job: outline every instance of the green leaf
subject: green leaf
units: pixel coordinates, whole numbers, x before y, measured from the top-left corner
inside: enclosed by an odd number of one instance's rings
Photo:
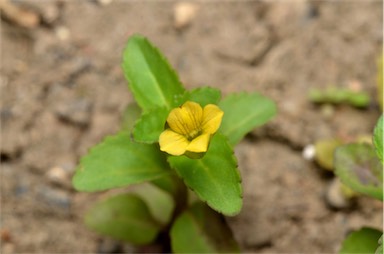
[[[375,253],[375,252],[379,245],[378,240],[382,236],[382,232],[373,228],[363,227],[362,229],[353,232],[349,234],[342,244],[341,250],[339,252],[340,254],[361,253]]]
[[[172,196],[175,203],[175,209],[176,211],[180,211],[184,209],[187,205],[188,199],[188,190],[183,181],[176,174],[173,170],[174,174],[170,174],[152,181],[150,182],[153,184],[157,187],[168,193]]]
[[[132,131],[136,121],[140,118],[142,111],[141,113],[141,108],[136,104],[138,103],[131,103],[126,106],[126,107],[123,114],[122,125],[122,129],[127,131],[130,132]]]
[[[173,211],[175,207],[175,203],[170,193],[169,193],[150,183],[145,183],[135,186],[133,192],[139,196],[145,202],[149,209],[153,217],[164,226],[165,226],[170,222]]]
[[[220,129],[223,134],[227,136],[231,145],[235,145],[249,132],[256,127],[265,123],[273,117],[276,113],[276,106],[273,101],[259,94],[255,93],[250,94],[244,93],[240,93],[238,94],[232,94],[223,99],[219,104],[219,106],[224,112],[224,114]]]
[[[324,90],[312,89],[310,90],[309,97],[310,100],[315,103],[328,103],[337,104],[346,103],[359,108],[364,108],[368,106],[370,102],[370,98],[369,94],[363,91],[354,91],[350,89],[343,88],[339,88],[334,86],[330,86]]]
[[[364,92],[351,92],[349,95],[347,102],[351,105],[360,108],[365,108],[369,106],[370,102],[370,97],[368,93]]]
[[[86,225],[101,234],[112,237],[116,239],[130,242],[137,245],[147,244],[153,241],[162,227],[153,219],[147,206],[143,200],[137,196],[132,194],[121,194],[100,202],[99,202],[86,214],[85,219]]]
[[[125,76],[128,81],[128,85],[140,107],[145,111],[158,107],[164,107],[168,109],[174,108],[177,97],[183,95],[185,91],[176,74],[160,51],[153,46],[145,37],[138,35],[133,35],[129,39],[123,54],[123,61],[122,65]]]
[[[383,254],[383,234],[382,234],[378,242],[378,248],[376,249],[375,254]]]
[[[170,173],[169,167],[164,154],[160,152],[158,146],[141,144],[132,142],[128,133],[121,132],[113,136],[108,137],[102,142],[91,149],[88,155],[84,156],[81,160],[80,164],[72,180],[74,187],[80,191],[98,191],[112,188],[121,187],[152,180]]]
[[[150,110],[149,112],[143,114],[141,118],[137,121],[134,127],[133,134],[134,140],[137,142],[149,143],[153,143],[158,142],[160,134],[164,131],[164,127],[170,110],[161,107]]]
[[[372,146],[368,144],[349,144],[337,148],[335,154],[335,173],[340,177],[341,181],[355,191],[361,193],[365,194],[378,199],[383,200],[383,173],[382,166],[376,155]]]
[[[375,149],[377,155],[382,163],[383,163],[383,123],[383,116],[381,116],[378,121],[375,127],[374,132],[373,138],[373,142]]]
[[[202,159],[191,159],[184,156],[170,156],[168,160],[170,164],[184,181],[186,185],[190,188],[204,201],[212,208],[226,215],[234,215],[241,211],[242,203],[242,191],[240,175],[237,168],[237,162],[232,149],[228,143],[225,136],[217,132],[212,139],[208,150]]]
[[[180,178],[176,175],[176,172],[173,173],[175,174],[169,174],[163,177],[155,179],[156,180],[151,181],[151,183],[155,185],[159,188],[173,195],[177,193],[181,192],[181,189],[186,188],[184,184]]]
[[[198,103],[203,107],[208,104],[218,104],[219,101],[221,97],[221,93],[220,90],[214,88],[208,87],[202,87],[189,91],[187,91],[181,99],[182,101],[179,103],[182,104],[187,101],[192,101]]]
[[[216,213],[204,204],[200,202],[194,204],[191,208],[180,215],[172,226],[170,234],[171,238],[172,251],[175,253],[239,253],[239,248],[232,235],[231,231],[220,214]]]

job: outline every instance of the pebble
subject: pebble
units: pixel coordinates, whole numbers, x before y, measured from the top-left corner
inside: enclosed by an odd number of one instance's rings
[[[52,3],[48,3],[48,2],[43,5],[39,6],[39,9],[40,15],[45,23],[52,25],[53,24],[59,20],[60,16],[60,9],[58,4],[53,2]]]
[[[61,119],[65,121],[81,127],[85,127],[89,125],[91,118],[92,103],[87,99],[85,98],[78,98],[71,101],[68,101],[57,106],[55,110],[56,115]]]
[[[68,41],[66,40],[70,39],[70,34],[71,36],[70,30],[65,26],[57,26],[54,31],[55,31],[55,34],[59,40],[64,41]]]
[[[302,152],[302,155],[305,160],[307,160],[312,161],[314,158],[316,153],[315,146],[312,144],[305,146]]]
[[[10,231],[6,228],[2,228],[0,231],[0,236],[1,242],[12,242],[12,237]]]
[[[180,29],[184,28],[190,24],[196,16],[199,7],[197,4],[189,2],[178,2],[174,7],[174,11],[173,9],[174,15],[174,24],[175,28]]]
[[[25,8],[25,6],[18,5],[8,0],[1,0],[0,3],[0,9],[2,14],[6,17],[12,22],[20,26],[27,28],[34,28],[38,26],[40,22],[40,19],[39,14],[29,9]]]
[[[18,183],[14,189],[14,195],[18,197],[25,196],[23,195],[27,194],[29,190],[28,186],[24,183]]]
[[[64,169],[64,168],[57,166],[56,166],[52,168],[48,170],[48,171],[46,174],[47,179],[52,183],[55,184],[65,187],[67,187],[71,188],[71,184],[70,180],[69,171]]]
[[[105,6],[111,4],[113,0],[96,0],[97,3],[103,6]]]
[[[56,189],[54,189],[48,186],[38,186],[37,189],[37,197],[43,201],[48,205],[54,206],[66,210],[64,211],[69,211],[71,204],[71,202],[70,197],[68,193],[64,191]]]
[[[351,198],[346,197],[342,190],[342,185],[340,179],[336,177],[332,181],[327,188],[325,196],[325,200],[328,205],[333,208],[338,209],[344,209],[349,208],[351,207],[353,203]]]

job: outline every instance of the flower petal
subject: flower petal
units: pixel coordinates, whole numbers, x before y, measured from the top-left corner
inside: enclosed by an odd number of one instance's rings
[[[207,133],[212,134],[216,132],[220,126],[224,113],[218,106],[211,104],[209,104],[204,107],[203,114],[203,121],[202,125],[203,133]]]
[[[192,140],[188,146],[187,146],[186,150],[192,152],[200,153],[201,152],[205,152],[207,151],[210,139],[211,134],[204,134],[202,135],[201,135]]]
[[[203,111],[200,105],[194,102],[187,101],[189,102],[184,103],[180,108],[176,108],[171,111],[167,119],[167,123],[172,130],[182,135],[187,136],[191,135],[191,133],[195,133],[199,131],[201,127],[201,123],[203,118]]]
[[[161,134],[159,138],[159,143],[161,152],[162,151],[164,151],[172,155],[176,155],[176,156],[184,154],[189,143],[189,141],[183,136],[179,134],[168,129],[161,133]]]

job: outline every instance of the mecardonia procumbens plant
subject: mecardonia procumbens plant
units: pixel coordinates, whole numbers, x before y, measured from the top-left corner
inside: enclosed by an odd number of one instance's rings
[[[377,122],[373,132],[372,144],[362,143],[353,143],[341,146],[336,149],[334,162],[336,175],[341,179],[341,181],[354,191],[382,201],[384,200],[383,193],[383,125],[384,117],[382,115]],[[343,242],[339,254],[356,253],[372,253],[379,254],[383,253],[383,234],[381,224],[380,229],[367,227],[364,227],[359,230],[352,231]]]
[[[242,186],[233,147],[252,129],[265,123],[275,115],[276,109],[274,102],[258,93],[243,93],[231,94],[221,100],[220,90],[208,87],[204,87],[188,91],[183,87],[175,72],[158,50],[144,37],[136,35],[130,38],[124,51],[122,67],[130,89],[137,103],[129,105],[125,111],[123,129],[114,136],[110,136],[90,150],[88,154],[82,158],[73,180],[74,187],[80,191],[100,191],[114,188],[132,186],[128,192],[114,196],[95,205],[86,216],[86,224],[100,233],[136,244],[148,244],[158,239],[160,234],[170,234],[171,250],[175,252],[235,252],[239,250],[232,237],[231,232],[220,216],[224,215],[233,216],[240,212],[242,205]]]

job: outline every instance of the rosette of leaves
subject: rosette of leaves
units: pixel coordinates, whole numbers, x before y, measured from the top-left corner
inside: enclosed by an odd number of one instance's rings
[[[175,72],[162,54],[144,37],[135,34],[129,39],[123,54],[122,67],[130,89],[136,102],[128,106],[124,115],[123,128],[117,134],[107,137],[101,143],[90,149],[89,153],[82,158],[73,178],[73,184],[76,190],[91,192],[108,190],[113,188],[130,187],[130,191],[98,202],[86,215],[86,224],[99,233],[140,245],[148,244],[158,239],[160,234],[169,234],[172,252],[239,252],[238,247],[222,217],[235,215],[240,212],[242,205],[242,192],[241,179],[233,149],[249,131],[267,122],[276,114],[276,107],[273,101],[257,93],[235,93],[222,98],[219,90],[209,87],[203,87],[188,91],[184,88]],[[196,103],[203,107],[210,104],[216,105],[224,113],[221,124],[216,133],[212,135],[207,151],[201,156],[191,158],[184,155],[173,156],[161,151],[159,147],[159,137],[166,127],[167,118],[172,110],[181,106],[188,101]],[[198,197],[196,201],[192,202],[190,193]]]
[[[336,175],[340,178],[342,182],[353,190],[357,192],[379,200],[383,202],[383,116],[381,116],[376,125],[373,134],[373,145],[367,144],[355,143],[344,145],[336,149],[335,156],[335,162]],[[340,253],[382,253],[382,231],[371,228],[364,228],[353,232],[344,240]]]

